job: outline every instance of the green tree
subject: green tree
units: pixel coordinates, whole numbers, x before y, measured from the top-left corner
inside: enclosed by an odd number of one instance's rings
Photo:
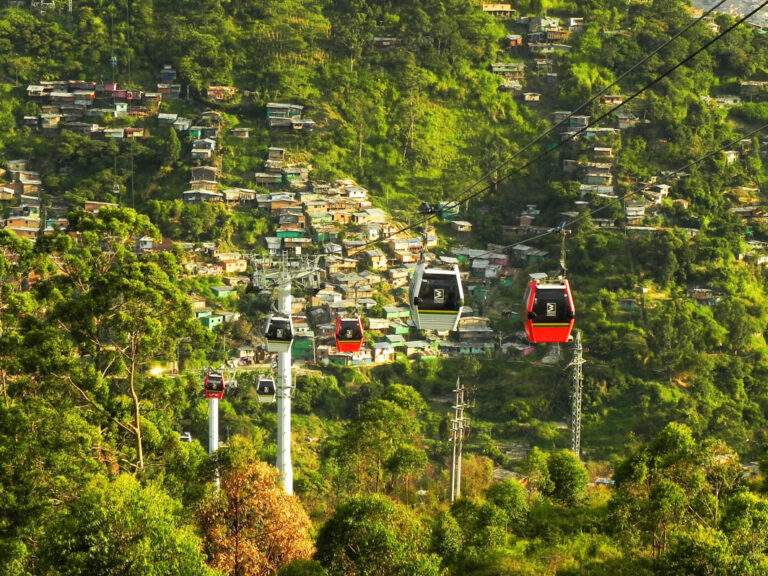
[[[506,515],[509,529],[520,534],[524,528],[526,522],[529,509],[528,496],[526,489],[519,481],[513,479],[509,479],[493,484],[486,493],[486,498],[502,510]]]
[[[182,147],[177,132],[172,126],[168,131],[167,144],[167,163],[172,166],[176,165],[180,159]]]
[[[319,532],[317,540],[317,558],[328,570],[332,576],[436,576],[440,572],[438,559],[426,552],[429,545],[429,532],[408,509],[395,503],[382,495],[353,498],[340,506]]]
[[[155,486],[142,487],[136,479],[127,475],[122,475],[112,481],[99,476],[85,485],[81,494],[49,526],[41,545],[39,573],[67,576],[84,576],[90,574],[162,575],[185,574],[202,576],[215,574],[205,565],[200,541],[192,529],[179,522],[179,504]]]
[[[463,536],[461,528],[458,522],[449,511],[439,513],[434,521],[432,531],[432,550],[439,555],[447,562],[452,562],[457,559],[462,549],[463,543]]]
[[[157,397],[169,392],[168,388],[158,386],[147,374],[150,362],[159,358],[173,358],[180,338],[203,334],[200,325],[193,319],[188,302],[175,279],[176,265],[172,256],[162,256],[162,261],[138,257],[134,250],[135,239],[148,232],[157,235],[147,218],[127,209],[103,209],[97,216],[73,215],[73,228],[81,232],[81,241],[72,245],[63,237],[59,248],[65,252],[61,262],[67,275],[56,280],[60,289],[70,297],[69,301],[62,299],[51,312],[53,317],[77,342],[80,355],[92,358],[99,371],[88,390],[68,378],[73,388],[92,405],[109,413],[110,394],[100,403],[95,390],[110,381],[115,386],[114,395],[124,400],[126,394],[132,415],[130,423],[116,416],[112,421],[133,436],[135,465],[140,470],[145,467],[144,428],[146,422],[142,414],[142,396],[146,392]],[[168,385],[179,384],[167,380]]]
[[[693,530],[717,528],[723,503],[739,490],[742,475],[735,469],[733,453],[721,443],[713,442],[698,444],[688,427],[671,422],[650,443],[638,447],[619,465],[615,473],[616,491],[611,503],[613,522],[618,534],[632,542],[649,545],[657,558],[666,552],[674,535]]]
[[[661,559],[661,573],[670,576],[714,576],[719,575],[728,576],[737,574],[733,567],[734,562],[727,540],[720,532],[702,530],[695,532],[675,535],[668,550]],[[739,574],[748,574],[740,571]]]
[[[572,506],[577,504],[584,498],[589,480],[587,471],[580,459],[572,452],[567,449],[550,454],[548,461],[548,470],[552,485],[549,495],[556,500],[564,504]]]
[[[401,385],[392,385],[381,397],[370,400],[363,405],[357,418],[352,421],[334,448],[335,456],[342,465],[344,474],[341,479],[347,489],[378,491],[384,488],[387,465],[393,474],[401,465],[406,466],[402,470],[411,476],[424,466],[424,459],[418,453],[422,437],[421,423],[418,416],[427,406],[418,393],[410,387]],[[413,478],[403,478],[410,483]]]
[[[742,492],[731,498],[728,502],[721,526],[737,556],[750,564],[768,564],[768,507],[768,501],[763,497],[747,492]]]

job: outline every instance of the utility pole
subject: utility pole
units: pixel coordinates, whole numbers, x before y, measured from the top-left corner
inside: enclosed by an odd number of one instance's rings
[[[572,381],[572,402],[571,425],[571,450],[580,458],[581,432],[582,400],[583,376],[583,365],[585,362],[583,358],[583,352],[581,340],[581,332],[576,329],[574,337],[574,353],[573,358],[569,366],[573,368]]]
[[[279,313],[290,316],[292,305],[292,287],[294,282],[306,281],[310,286],[315,282],[321,269],[319,265],[319,256],[294,258],[288,259],[285,252],[280,260],[263,259],[257,254],[248,255],[253,268],[252,286],[257,289],[274,289],[276,293],[277,306]],[[291,401],[293,389],[291,372],[292,364],[292,350],[278,353],[277,362],[277,445],[276,466],[280,473],[282,486],[287,494],[293,495],[293,474],[291,448]]]
[[[451,503],[461,497],[461,484],[463,441],[468,419],[465,416],[464,411],[466,407],[465,398],[465,389],[458,377],[455,392],[454,416],[451,422],[451,441],[453,446],[452,453],[451,476]]]

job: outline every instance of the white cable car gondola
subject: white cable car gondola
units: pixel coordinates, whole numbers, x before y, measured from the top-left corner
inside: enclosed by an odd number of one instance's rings
[[[455,329],[460,318],[464,300],[464,296],[460,273],[457,265],[450,268],[431,268],[422,260],[418,265],[412,278],[410,289],[410,298],[411,316],[417,328],[421,330],[433,330],[439,332],[447,332]]]
[[[286,352],[290,351],[293,339],[293,326],[291,317],[280,314],[272,314],[268,317],[265,331],[265,335],[267,342],[267,350],[270,352]]]
[[[259,404],[260,403],[273,403],[276,399],[276,389],[274,380],[270,377],[262,376],[258,379],[256,391]]]

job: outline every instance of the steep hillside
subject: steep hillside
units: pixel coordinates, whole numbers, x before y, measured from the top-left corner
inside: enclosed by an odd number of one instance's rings
[[[0,8],[0,509],[0,574],[465,575],[764,574],[768,550],[761,538],[768,508],[761,471],[768,421],[766,125],[768,121],[768,35],[742,24],[671,74],[667,71],[736,22],[720,13],[693,24],[700,13],[681,0],[527,1],[493,5],[464,0],[121,0],[73,1],[70,13],[65,2],[8,2]],[[284,493],[275,468],[278,417],[258,379],[276,374],[262,332],[274,296],[258,282],[276,271],[281,250],[318,258],[319,272],[294,285],[293,447],[297,498]],[[585,347],[581,453],[571,452],[571,343],[532,346],[521,331],[520,300],[530,273],[556,271],[563,257],[574,289],[577,325]],[[421,246],[418,230],[424,203],[444,208],[423,231],[431,251],[461,266],[468,309],[458,331],[448,336],[420,332],[409,324],[406,283]],[[464,440],[463,497],[450,504],[454,390],[459,380],[467,389],[469,432]],[[206,368],[226,365],[231,387],[219,402],[222,448],[208,454],[209,403],[200,394]],[[342,313],[361,314],[367,326],[359,355],[339,352],[332,322]]]

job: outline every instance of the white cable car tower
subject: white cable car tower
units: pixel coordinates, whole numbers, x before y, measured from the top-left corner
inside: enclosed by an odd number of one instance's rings
[[[254,288],[275,290],[278,311],[287,316],[291,316],[292,300],[292,286],[294,282],[312,284],[316,283],[320,273],[319,256],[299,257],[288,258],[284,253],[280,260],[264,259],[254,255],[249,258],[253,266],[252,284]],[[291,370],[292,364],[291,348],[277,354],[277,449],[276,466],[280,473],[282,485],[287,494],[293,495],[293,474],[291,448],[291,400],[293,387]]]

